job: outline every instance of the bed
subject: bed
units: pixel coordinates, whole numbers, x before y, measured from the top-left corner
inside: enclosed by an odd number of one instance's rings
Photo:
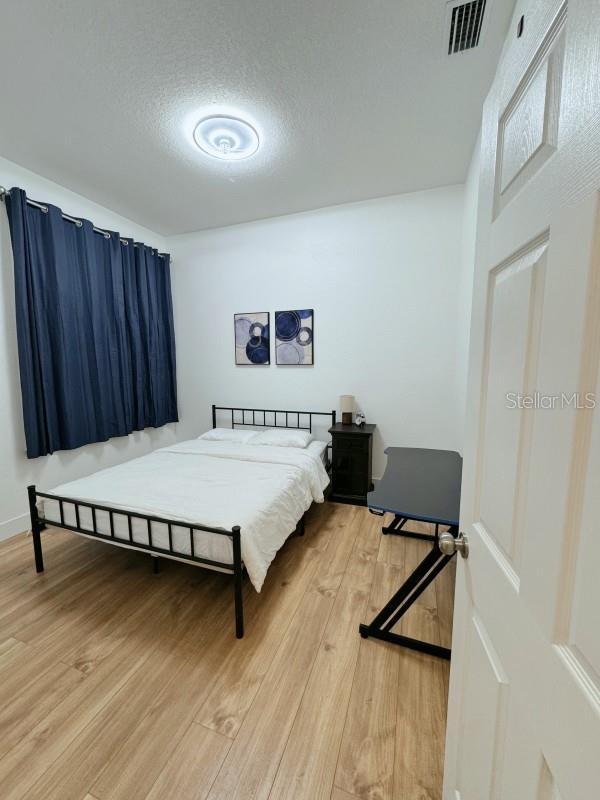
[[[331,476],[330,444],[322,434],[304,447],[274,445],[272,439],[287,439],[280,429],[288,430],[287,438],[313,435],[314,429],[335,424],[336,412],[308,412],[212,406],[212,434],[158,449],[147,455],[43,492],[28,486],[36,571],[44,570],[41,534],[47,524],[123,547],[146,552],[155,558],[165,557],[233,575],[236,637],[242,639],[244,627],[242,592],[243,572],[247,573],[255,589],[260,592],[272,559],[292,532],[303,533],[305,513],[313,502],[322,502],[327,494]],[[224,419],[231,436],[217,436]]]

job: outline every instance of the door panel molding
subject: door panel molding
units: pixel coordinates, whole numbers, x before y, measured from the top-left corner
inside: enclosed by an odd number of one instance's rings
[[[497,134],[493,219],[556,151],[558,143],[562,80],[564,60],[565,26],[567,15],[567,2],[564,2],[499,119]]]
[[[537,800],[562,800],[562,796],[555,781],[554,776],[546,759],[542,754],[542,759],[538,789]]]
[[[555,645],[555,648],[565,667],[576,681],[584,695],[599,715],[600,713],[600,677],[593,667],[586,660],[585,656],[574,647],[567,645]]]
[[[519,567],[523,529],[522,516],[531,442],[532,418],[531,410],[509,407],[509,398],[497,395],[508,380],[507,370],[514,369],[510,379],[511,391],[520,396],[533,395],[536,380],[549,230],[538,236],[489,271],[486,316],[487,322],[484,340],[477,478],[475,497],[475,517],[502,554],[500,564],[517,589],[520,583]],[[497,367],[498,353],[508,349],[514,363],[507,365],[505,357]]]
[[[503,742],[510,688],[509,681],[496,650],[481,618],[474,610],[471,617],[467,642],[466,675],[467,699],[463,706],[460,724],[459,747],[459,762],[468,767],[459,770],[457,795],[464,800],[478,800],[485,797],[491,800],[497,796],[502,772],[502,749],[498,743]],[[482,725],[489,729],[489,735],[479,737],[475,733]],[[492,743],[486,752],[481,748]]]
[[[520,592],[520,578],[514,569],[509,559],[487,530],[481,518],[478,522],[473,524],[473,527],[477,532],[483,544],[489,552],[491,557],[502,571],[516,593]]]

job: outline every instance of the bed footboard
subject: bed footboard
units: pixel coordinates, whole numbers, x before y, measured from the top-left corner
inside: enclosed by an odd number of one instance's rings
[[[34,484],[27,488],[36,571],[40,574],[44,569],[41,534],[47,524],[127,548],[186,562],[205,568],[212,568],[231,574],[234,580],[235,630],[237,638],[242,638],[244,632],[242,580],[244,567],[241,554],[241,526],[235,526],[230,530],[196,524],[190,525],[177,520],[157,517],[37,491]],[[195,531],[205,532],[229,537],[232,542],[233,563],[221,562],[196,555],[194,536]],[[58,503],[60,520],[46,520],[39,512],[36,498],[44,498]],[[189,531],[190,555],[173,548],[173,529],[185,529]],[[166,526],[168,537],[168,547],[157,546],[153,541],[153,524]],[[134,521],[142,521],[147,529],[148,544],[134,540]],[[127,538],[116,536],[115,521],[119,518],[127,519]],[[104,533],[99,530],[98,520],[99,512],[108,515],[110,533]],[[91,527],[83,527],[81,522],[83,508],[91,515]],[[73,508],[75,525],[67,521],[66,509]]]

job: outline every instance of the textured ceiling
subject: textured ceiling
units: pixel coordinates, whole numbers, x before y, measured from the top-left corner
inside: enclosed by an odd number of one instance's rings
[[[445,51],[446,3],[442,0],[110,0],[0,0],[0,50],[3,62],[0,89],[0,154],[163,234],[172,234],[463,181],[479,125],[482,102],[490,84],[515,1],[488,0],[487,23],[479,49],[448,58]],[[192,143],[193,125],[201,116],[214,112],[236,112],[255,124],[263,139],[258,155],[247,161],[227,164],[203,155]]]

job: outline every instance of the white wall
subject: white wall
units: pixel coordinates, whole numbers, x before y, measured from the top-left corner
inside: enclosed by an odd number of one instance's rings
[[[457,414],[460,421],[460,434],[462,443],[465,427],[465,418],[466,412],[469,346],[475,258],[479,189],[480,165],[480,137],[478,137],[473,152],[464,189],[464,203],[459,282],[458,323],[456,349],[457,356],[456,385]]]
[[[22,418],[15,324],[13,268],[8,220],[4,208],[0,208],[0,499],[0,539],[28,528],[26,485],[34,483],[41,488],[48,488],[143,454],[175,439],[175,424],[156,430],[148,430],[75,450],[56,453],[51,456],[30,460],[26,459]],[[137,239],[162,250],[166,250],[164,238],[92,202],[6,160],[0,158],[0,184],[6,188],[18,186],[26,190],[32,198],[58,205],[68,214],[87,217],[100,227],[106,227]]]
[[[380,477],[384,464],[384,445],[420,446],[461,450],[462,441],[462,405],[458,398],[457,348],[463,344],[462,321],[461,253],[463,209],[463,186],[450,187],[323,209],[317,211],[169,238],[166,244],[174,259],[173,280],[181,419],[179,437],[195,436],[210,427],[210,404],[325,410],[337,408],[340,393],[354,394],[369,420],[378,424],[373,475]],[[292,308],[315,308],[315,367],[236,367],[234,363],[233,314],[246,311],[273,311]]]

